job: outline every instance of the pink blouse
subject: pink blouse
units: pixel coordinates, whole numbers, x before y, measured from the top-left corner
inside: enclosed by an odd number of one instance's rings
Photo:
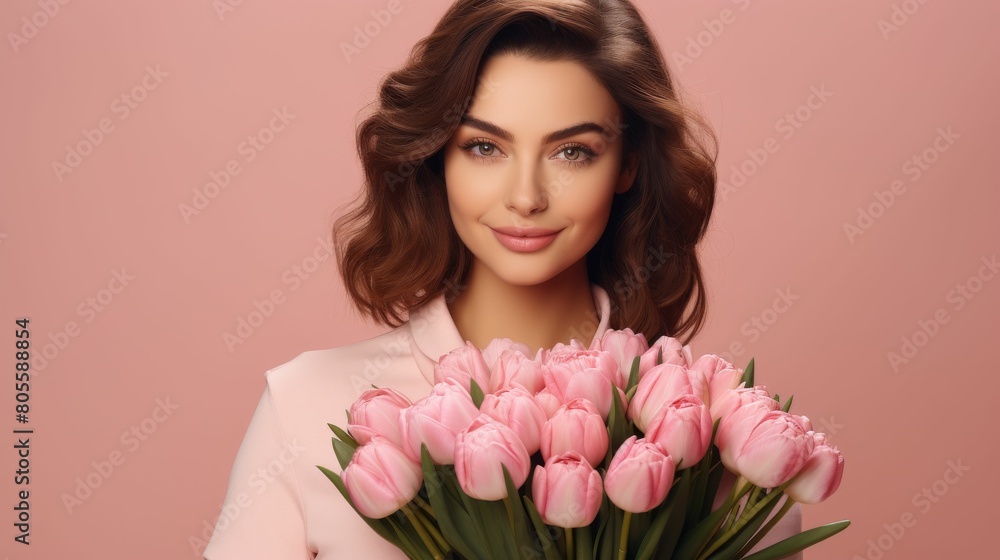
[[[328,422],[345,428],[347,410],[363,391],[374,385],[393,388],[415,401],[431,391],[434,365],[441,356],[464,344],[442,295],[410,313],[408,322],[384,334],[337,348],[304,352],[290,361],[265,372],[265,388],[237,454],[231,472],[224,505],[204,555],[205,560],[279,560],[406,559],[402,552],[376,534],[356,513],[316,465],[341,472],[332,448]],[[801,531],[800,507],[797,503],[756,549]],[[591,284],[594,301],[600,315],[597,336],[607,330],[610,302],[607,292],[597,284]]]

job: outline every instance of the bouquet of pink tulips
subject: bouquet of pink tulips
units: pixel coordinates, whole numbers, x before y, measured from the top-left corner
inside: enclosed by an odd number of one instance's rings
[[[586,559],[761,560],[783,558],[844,530],[847,520],[807,530],[748,556],[758,542],[796,502],[817,503],[829,497],[840,485],[845,460],[822,433],[814,432],[808,417],[790,414],[791,397],[783,403],[754,382],[753,359],[744,371],[711,353],[694,360],[690,348],[667,336],[650,346],[642,335],[628,329],[607,331],[586,349],[576,340],[527,356],[527,346],[496,338],[482,352],[470,343],[440,357],[431,393],[413,403],[392,389],[369,389],[349,409],[346,430],[332,425],[334,450],[343,474],[318,466],[371,527],[412,559]],[[719,508],[713,508],[725,468],[736,475],[736,482]]]

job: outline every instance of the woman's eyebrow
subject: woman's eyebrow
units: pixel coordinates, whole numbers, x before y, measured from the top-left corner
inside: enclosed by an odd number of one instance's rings
[[[597,132],[607,136],[607,132],[605,128],[593,122],[586,121],[549,133],[542,139],[542,143],[545,144],[563,139],[584,132]],[[486,132],[500,137],[509,142],[513,142],[514,138],[513,134],[506,130],[490,122],[466,114],[462,116],[460,122]]]

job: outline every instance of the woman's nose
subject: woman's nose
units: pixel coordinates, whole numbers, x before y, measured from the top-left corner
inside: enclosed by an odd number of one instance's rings
[[[547,207],[548,197],[543,176],[543,171],[538,163],[526,162],[521,166],[513,166],[515,171],[506,190],[505,201],[507,208],[525,216],[542,211]]]

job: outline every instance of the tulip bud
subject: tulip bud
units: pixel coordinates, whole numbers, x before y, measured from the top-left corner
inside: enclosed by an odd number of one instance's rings
[[[490,372],[481,351],[470,342],[466,340],[465,345],[454,349],[442,356],[439,361],[434,367],[434,379],[436,384],[444,382],[448,379],[455,379],[468,392],[471,387],[470,379],[474,379],[483,391],[487,391],[490,385]]]
[[[506,467],[516,488],[522,486],[527,479],[531,466],[530,457],[522,442],[510,428],[484,414],[474,420],[470,426],[459,434],[455,446],[455,470],[460,486],[466,494],[476,499],[494,501],[508,496],[502,466]]]
[[[742,382],[743,370],[736,368],[729,362],[714,354],[707,354],[698,358],[689,368],[701,371],[705,375],[709,392],[707,404],[711,405],[715,400],[720,398],[729,390],[738,388]]]
[[[645,440],[660,444],[676,462],[677,471],[694,466],[703,458],[711,442],[713,423],[707,407],[695,396],[685,395],[662,407],[653,417],[645,434]]]
[[[387,439],[379,435],[374,435],[368,443],[357,448],[350,462],[342,474],[342,480],[354,505],[364,516],[375,519],[387,517],[408,503],[416,496],[423,482],[422,472],[420,464],[410,458],[398,447]]]
[[[737,472],[736,458],[743,446],[752,431],[767,413],[779,409],[778,402],[769,397],[761,398],[755,393],[748,393],[747,402],[739,407],[730,414],[721,419],[715,439],[715,445],[719,448],[721,461],[730,471]],[[743,390],[729,392],[735,393]]]
[[[410,407],[400,412],[400,431],[403,449],[413,460],[420,461],[422,443],[426,445],[434,463],[442,465],[454,464],[455,443],[458,433],[467,428],[480,413],[473,402],[470,395],[456,380],[436,384],[430,394],[420,399]]]
[[[593,522],[597,515],[603,498],[601,475],[579,454],[571,451],[548,459],[544,466],[536,466],[532,485],[532,494],[535,505],[543,521],[547,524],[564,528],[584,527]]]
[[[572,451],[584,457],[591,466],[598,466],[607,455],[609,440],[608,430],[599,411],[594,404],[585,399],[574,399],[563,405],[557,411],[543,426],[541,436],[541,451],[544,460]]]
[[[694,395],[704,402],[707,397],[707,390],[703,374],[696,370],[689,370],[682,366],[674,364],[661,364],[650,369],[640,381],[628,409],[628,416],[641,431],[645,432],[652,418],[663,405],[667,404],[684,395]]]
[[[629,327],[622,330],[607,329],[600,337],[594,337],[589,350],[604,351],[610,353],[618,364],[623,381],[627,384],[634,358],[640,356],[648,350],[648,342],[642,334],[634,333]],[[619,387],[624,388],[624,384]]]
[[[351,436],[360,444],[365,444],[375,435],[382,435],[401,447],[399,420],[400,411],[412,405],[406,397],[394,390],[386,388],[366,390],[350,407],[347,429]]]
[[[663,502],[672,486],[675,472],[675,462],[660,445],[632,436],[624,442],[615,454],[605,476],[605,490],[610,501],[622,510],[633,513],[641,513],[651,510]]]
[[[837,447],[828,445],[825,434],[821,433],[813,433],[815,446],[812,453],[798,474],[786,488],[785,493],[793,500],[808,504],[815,504],[824,501],[838,489],[843,475],[844,465],[844,459]]]
[[[751,483],[762,488],[773,488],[779,486],[792,479],[802,468],[814,450],[815,443],[808,418],[791,414],[779,410],[767,412],[753,429],[736,456],[736,471]]]
[[[499,355],[491,368],[490,374],[491,386],[487,389],[491,392],[496,392],[504,388],[517,385],[521,386],[532,395],[544,389],[544,379],[542,373],[542,364],[538,361],[528,358],[526,354],[514,349],[504,349]]]
[[[641,380],[650,369],[660,363],[673,364],[682,366],[686,368],[693,363],[691,345],[682,345],[679,340],[671,337],[662,336],[652,344],[647,351],[642,354],[640,358],[639,379]],[[657,358],[662,352],[662,362],[657,363]]]
[[[572,377],[576,374],[588,369],[596,369],[617,387],[625,388],[625,380],[614,357],[609,352],[593,350],[582,350],[564,346],[559,350],[554,349],[547,354],[543,363],[549,372],[560,374],[559,377]],[[549,380],[546,376],[546,386]]]
[[[493,370],[497,360],[502,356],[504,352],[512,353],[516,352],[526,356],[530,351],[526,344],[515,342],[509,338],[493,338],[481,352],[484,362],[489,370]]]
[[[718,398],[713,398],[710,404],[710,412],[714,421],[720,419],[725,419],[739,408],[751,402],[761,402],[771,410],[777,410],[781,405],[769,394],[764,386],[756,386],[751,388],[740,387],[723,392]]]
[[[509,427],[520,438],[530,456],[540,449],[542,427],[548,419],[547,414],[535,400],[523,387],[514,386],[499,390],[496,394],[486,394],[480,407],[480,412],[489,416]]]

